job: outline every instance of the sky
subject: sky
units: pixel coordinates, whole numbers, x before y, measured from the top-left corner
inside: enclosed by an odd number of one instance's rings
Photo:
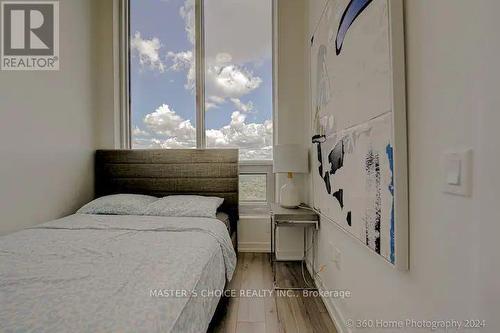
[[[272,9],[271,0],[204,0],[206,72],[205,76],[207,147],[239,147],[241,159],[272,159]],[[133,148],[190,148],[196,146],[194,42],[194,0],[130,0],[131,100],[133,139]]]

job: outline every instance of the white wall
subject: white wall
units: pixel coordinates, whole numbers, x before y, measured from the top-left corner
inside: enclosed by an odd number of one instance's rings
[[[305,128],[303,121],[305,112],[308,108],[307,91],[308,83],[307,64],[304,50],[307,45],[307,19],[304,14],[307,8],[307,3],[303,0],[278,0],[276,8],[277,12],[276,18],[277,34],[276,42],[277,46],[277,83],[277,96],[275,118],[275,144],[304,144],[304,133]],[[277,233],[277,247],[280,258],[288,258],[299,260],[303,258],[303,236],[302,229],[294,228],[280,228]],[[307,200],[308,194],[305,175],[294,174],[295,181],[300,188],[303,202]],[[276,198],[279,199],[279,189],[284,183],[287,175],[277,174],[277,191]]]
[[[326,220],[322,221],[319,239],[318,265],[326,265],[319,277],[326,289],[349,289],[353,295],[350,299],[334,300],[332,304],[343,319],[429,319],[485,319],[488,327],[480,332],[498,332],[500,328],[498,313],[500,306],[500,255],[498,237],[500,233],[500,214],[496,209],[500,195],[500,177],[498,173],[500,158],[498,125],[500,121],[500,67],[497,62],[500,51],[500,22],[495,16],[500,10],[500,2],[493,0],[470,1],[466,0],[407,0],[405,9],[407,72],[407,100],[409,147],[410,241],[410,271],[399,272]],[[474,195],[469,198],[448,195],[441,192],[441,171],[439,162],[445,149],[468,147],[474,148]],[[309,0],[309,34],[317,23],[324,1]],[[332,262],[333,253],[330,244],[342,251],[340,270]],[[428,330],[406,329],[405,332],[420,332]]]
[[[95,67],[93,62],[94,48],[97,42],[93,39],[94,1],[72,0],[60,1],[60,71],[46,72],[16,72],[0,71],[0,234],[6,233],[69,214],[93,196],[93,153],[95,146],[95,134],[94,81]]]
[[[242,208],[240,211],[240,218],[238,224],[238,252],[270,252],[271,248],[271,238],[270,219],[269,212],[253,215],[248,215]]]
[[[304,49],[307,44],[305,31],[307,22],[305,15],[306,2],[302,0],[296,1],[278,0],[276,7],[277,12],[276,19],[277,34],[275,42],[277,44],[276,57],[277,74],[275,78],[276,82],[276,95],[275,130],[275,144],[304,144],[304,131],[303,116],[308,107],[308,102],[306,97],[308,84],[307,60],[304,53]],[[298,184],[303,184],[305,177],[296,174]],[[278,185],[286,179],[286,175],[278,175]],[[306,200],[308,194],[304,192],[302,200]]]
[[[121,147],[120,138],[120,106],[119,58],[118,54],[119,50],[119,0],[94,0],[94,21],[95,37],[96,41],[95,46],[95,66],[96,70],[95,83],[95,108],[97,112],[96,116],[97,142],[97,148],[102,149],[112,149]]]

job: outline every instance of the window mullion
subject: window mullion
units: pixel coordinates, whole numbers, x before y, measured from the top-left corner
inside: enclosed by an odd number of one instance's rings
[[[202,149],[206,148],[205,104],[205,57],[204,28],[203,0],[195,0],[195,45],[196,89],[196,147]]]
[[[130,0],[122,0],[117,3],[117,7],[115,7],[119,14],[118,30],[119,32],[117,40],[112,41],[118,45],[118,54],[113,56],[119,60],[118,65],[118,73],[114,72],[114,76],[118,81],[118,87],[114,86],[119,90],[115,90],[115,96],[118,96],[118,109],[115,108],[115,116],[117,112],[118,123],[115,119],[115,130],[118,134],[115,137],[115,148],[128,149],[132,149],[131,126],[130,88]]]

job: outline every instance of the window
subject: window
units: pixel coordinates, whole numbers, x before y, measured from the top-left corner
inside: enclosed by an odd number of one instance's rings
[[[266,193],[267,189],[267,178],[266,174],[240,174],[240,182],[241,200],[249,202],[267,202],[267,197]]]
[[[130,101],[131,143],[132,148],[193,148],[197,147],[196,138],[196,112],[194,46],[194,1],[129,0],[130,63],[129,67],[130,85],[129,97]]]
[[[240,191],[240,202],[250,205],[257,206],[271,202],[274,202],[275,179],[272,170],[272,163],[255,162],[249,161],[247,163],[243,163],[240,167],[239,187]]]
[[[240,148],[240,160],[272,160],[273,121],[272,14],[272,0],[129,0],[129,37],[130,53],[129,68],[131,143],[132,148]]]
[[[207,147],[239,147],[241,160],[272,160],[272,91],[272,0],[204,0],[205,90],[205,114]]]
[[[124,88],[129,108],[130,147],[138,148],[239,148],[241,164],[240,191],[241,202],[264,203],[274,199],[274,176],[271,171],[273,126],[273,0],[124,0],[126,10],[124,26],[129,45],[125,70],[128,74]]]

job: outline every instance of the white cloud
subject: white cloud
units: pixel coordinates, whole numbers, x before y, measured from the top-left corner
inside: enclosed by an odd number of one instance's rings
[[[231,98],[231,101],[238,110],[245,113],[249,113],[253,111],[254,107],[253,102],[243,103],[240,99],[236,98]]]
[[[206,110],[214,109],[219,107],[222,104],[226,102],[227,101],[223,98],[218,96],[215,96],[211,95],[213,96],[208,96],[206,100],[205,105]]]
[[[161,141],[155,138],[151,138],[133,137],[132,144],[133,148],[136,149],[148,149],[163,148],[161,144]]]
[[[231,122],[227,125],[219,129],[213,129],[207,130],[207,146],[228,147],[257,148],[261,148],[272,145],[272,121],[267,121],[262,124],[256,123],[246,123],[246,116],[238,111],[234,111],[231,116]]]
[[[194,46],[195,42],[195,1],[193,0],[185,0],[184,5],[180,7],[179,14],[183,19],[185,23],[185,30],[187,34],[189,42],[190,41]]]
[[[239,151],[240,159],[245,160],[272,160],[273,158],[273,149],[272,145],[268,145],[270,146],[266,146],[259,149],[245,148],[240,148]]]
[[[229,148],[236,147],[240,148],[240,157],[243,159],[272,159],[272,121],[268,120],[263,123],[246,123],[246,115],[236,111],[231,114],[231,123],[219,129],[210,129],[206,131],[207,141],[207,147]]]
[[[163,104],[152,113],[146,115],[144,119],[144,123],[148,129],[152,131],[153,134],[169,138],[162,143],[168,145],[165,147],[173,148],[188,147],[192,147],[196,146],[196,128],[192,125],[190,120],[185,120],[174,112],[167,104]]]
[[[161,60],[159,53],[162,46],[159,39],[155,37],[151,39],[143,39],[140,32],[135,32],[135,33],[130,42],[130,45],[133,55],[137,55],[139,57],[139,61],[142,66],[146,66],[153,70],[157,70],[160,72],[165,72],[165,66]]]
[[[150,135],[150,133],[141,129],[140,128],[136,126],[133,130],[132,133],[134,137],[149,137]]]
[[[222,64],[226,63],[230,63],[232,61],[232,57],[231,54],[224,52],[217,54],[215,59],[217,63]]]
[[[205,105],[205,110],[207,110],[207,111],[211,109],[218,108],[219,106],[218,104],[210,102],[206,102]]]
[[[207,146],[212,147],[227,148],[236,147],[240,148],[240,156],[244,159],[272,159],[272,122],[269,120],[262,123],[246,123],[246,114],[236,111],[232,113],[230,123],[219,129],[208,129],[206,133],[207,139]],[[163,104],[153,112],[145,116],[144,123],[152,137],[134,137],[134,147],[141,148],[180,148],[195,147],[196,130],[189,120],[185,120],[174,111],[167,105]]]
[[[177,52],[177,53],[169,51],[167,54],[167,58],[171,60],[172,64],[169,68],[175,71],[183,70],[185,69],[189,69],[192,65],[193,59],[193,55],[192,51],[185,51]]]
[[[232,64],[228,65],[223,65],[207,63],[207,67],[205,80],[206,84],[206,91],[208,95],[218,98],[218,100],[212,100],[213,103],[222,104],[225,98],[237,98],[247,94],[258,88],[262,84],[262,79],[243,67]],[[171,62],[169,69],[175,71],[187,70],[185,85],[186,89],[195,89],[195,60],[192,51],[182,51],[180,52],[168,52],[167,57]]]
[[[252,72],[240,66],[234,65],[221,66],[213,65],[208,67],[206,76],[207,88],[207,93],[225,98],[237,98],[247,94],[258,88],[262,84],[262,80],[259,76],[254,76]]]
[[[225,99],[221,97],[212,95],[208,97],[209,101],[210,101],[217,104],[221,104],[225,102]]]
[[[171,51],[167,53],[167,57],[172,63],[169,68],[170,70],[177,71],[187,70],[185,88],[189,90],[194,90],[195,86],[195,66],[194,59],[192,51],[183,51],[175,53]]]

